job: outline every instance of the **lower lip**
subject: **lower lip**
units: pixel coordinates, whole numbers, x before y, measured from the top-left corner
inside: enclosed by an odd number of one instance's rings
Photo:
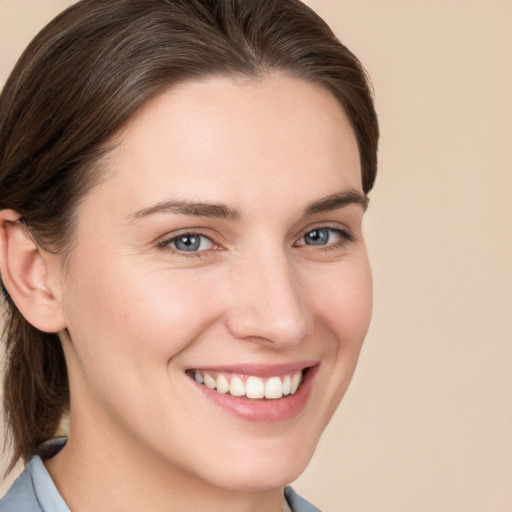
[[[279,399],[250,399],[246,397],[235,397],[229,394],[223,394],[209,388],[190,379],[196,387],[210,402],[247,421],[259,423],[275,423],[284,421],[292,418],[298,415],[304,408],[306,404],[311,390],[314,377],[317,367],[307,369],[303,380],[295,394],[286,396]]]

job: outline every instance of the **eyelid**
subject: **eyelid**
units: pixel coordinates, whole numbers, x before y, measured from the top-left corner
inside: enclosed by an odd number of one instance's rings
[[[307,234],[312,231],[324,229],[343,233],[352,237],[352,233],[350,228],[343,224],[337,223],[319,222],[319,223],[310,224],[305,228],[300,231],[298,238],[304,237]]]
[[[157,241],[157,246],[162,249],[167,249],[181,255],[188,256],[199,255],[199,253],[205,253],[214,250],[222,250],[222,246],[218,243],[212,235],[204,233],[201,229],[194,228],[192,229],[184,229],[165,235]],[[199,237],[208,239],[214,247],[213,248],[187,252],[188,251],[181,251],[177,249],[169,246],[170,243],[186,235]]]
[[[334,248],[353,242],[355,238],[350,229],[345,226],[320,224],[315,226],[308,226],[295,241],[293,245],[296,247],[310,247],[314,249],[325,249]],[[309,233],[316,230],[323,230],[323,229],[335,232],[340,236],[340,239],[334,242],[323,245],[310,245],[298,242],[303,239]]]

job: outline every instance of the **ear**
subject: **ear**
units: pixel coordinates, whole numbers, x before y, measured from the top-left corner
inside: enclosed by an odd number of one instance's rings
[[[45,332],[60,332],[66,327],[59,298],[60,293],[58,276],[51,272],[51,267],[55,267],[55,255],[50,254],[39,246],[25,227],[19,220],[21,216],[12,210],[0,210],[0,273],[3,283],[9,294],[21,313],[28,322],[38,329]]]

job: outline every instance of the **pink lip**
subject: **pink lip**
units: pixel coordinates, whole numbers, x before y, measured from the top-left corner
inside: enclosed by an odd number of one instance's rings
[[[279,375],[307,368],[303,381],[295,394],[278,399],[264,399],[256,400],[243,397],[235,397],[228,394],[222,394],[190,379],[191,383],[207,400],[230,413],[244,420],[257,423],[276,423],[290,419],[298,415],[305,407],[311,390],[318,366],[310,366],[284,365],[280,368],[273,366],[270,372],[265,367],[260,367],[258,372],[258,366],[246,365],[244,366],[230,367],[200,368],[207,370],[224,371],[228,373],[246,373],[257,376],[264,377]]]

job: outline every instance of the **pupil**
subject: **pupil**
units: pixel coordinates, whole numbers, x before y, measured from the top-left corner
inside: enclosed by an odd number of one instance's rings
[[[325,245],[328,241],[329,236],[327,230],[323,229],[319,229],[317,230],[313,230],[306,234],[305,237],[306,243],[313,245]]]
[[[177,249],[184,251],[194,251],[198,250],[200,245],[200,241],[199,237],[192,235],[184,235],[178,239],[175,243]]]

